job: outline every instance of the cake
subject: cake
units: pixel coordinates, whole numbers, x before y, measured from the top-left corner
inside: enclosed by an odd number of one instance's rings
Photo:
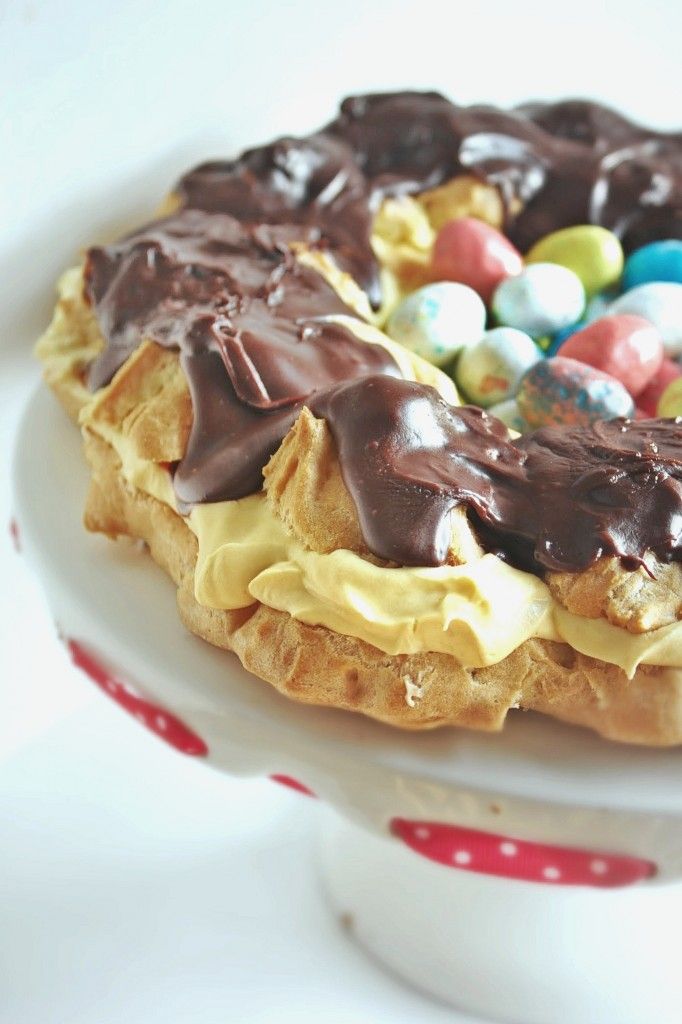
[[[585,224],[604,226],[629,252],[657,239],[682,238],[682,138],[641,128],[592,102],[534,103],[512,110],[456,106],[435,92],[352,96],[328,126],[304,139],[289,138],[196,168],[181,179],[155,220],[117,242],[89,249],[82,265],[63,273],[53,320],[37,347],[47,382],[81,430],[91,475],[84,525],[107,536],[140,538],[175,583],[181,620],[191,632],[237,656],[247,669],[296,701],[352,710],[409,730],[447,725],[500,730],[510,709],[534,710],[633,744],[668,745],[682,743],[682,425],[675,419],[617,419],[585,425],[552,425],[518,436],[491,413],[460,402],[451,376],[390,338],[383,329],[401,299],[432,281],[430,254],[436,234],[454,218],[474,218],[502,232],[522,254],[555,230]]]

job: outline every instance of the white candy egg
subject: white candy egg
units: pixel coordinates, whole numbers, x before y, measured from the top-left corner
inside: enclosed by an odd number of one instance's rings
[[[463,284],[452,282],[441,282],[424,286],[410,295],[398,306],[389,319],[386,330],[389,336],[416,354],[438,366],[444,366],[462,349],[480,339],[485,329],[486,311],[483,301],[473,289]]]
[[[502,421],[507,427],[516,432],[522,434],[530,429],[522,415],[515,399],[509,399],[505,401],[490,407],[487,412],[491,415]]]
[[[682,354],[682,284],[673,282],[655,282],[641,285],[630,290],[611,303],[608,312],[612,314],[636,314],[648,320],[657,328],[663,342],[667,356],[676,356]]]
[[[492,309],[498,321],[503,325],[516,328],[536,338],[553,334],[579,320],[585,306],[585,292],[581,280],[572,270],[558,264],[536,263],[526,267],[521,274],[505,279],[496,289],[492,302]]]
[[[540,352],[530,336],[522,331],[509,327],[500,327],[487,332],[481,339],[462,351],[457,364],[455,374],[456,383],[471,401],[481,406],[486,407],[502,402],[516,394],[521,379],[525,372],[542,357]]]

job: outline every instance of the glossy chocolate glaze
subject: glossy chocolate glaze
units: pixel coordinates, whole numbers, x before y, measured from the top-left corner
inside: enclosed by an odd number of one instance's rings
[[[512,441],[504,424],[479,408],[450,406],[431,387],[377,375],[338,386],[313,401],[313,411],[326,419],[335,438],[344,479],[358,510],[362,532],[371,550],[380,557],[406,565],[439,565],[445,561],[451,537],[450,511],[463,504],[486,547],[522,568],[573,571],[588,567],[603,555],[617,555],[632,568],[643,563],[643,553],[650,549],[662,560],[682,559],[682,423],[662,420],[601,422],[590,428],[549,427]]]
[[[529,105],[507,112],[485,106],[457,107],[436,93],[394,93],[348,98],[333,122],[305,139],[286,138],[246,152],[236,160],[205,164],[186,175],[177,186],[181,209],[109,247],[90,249],[86,267],[86,296],[93,303],[107,346],[89,368],[88,381],[93,390],[105,384],[144,338],[179,349],[192,396],[194,420],[187,452],[174,474],[179,505],[242,497],[261,486],[262,468],[305,404],[330,414],[348,392],[342,383],[357,380],[355,425],[338,416],[336,430],[343,470],[357,503],[368,544],[377,554],[409,564],[435,564],[444,556],[447,511],[458,493],[478,517],[481,531],[494,531],[487,540],[524,563],[532,559],[527,540],[517,541],[515,504],[523,508],[530,448],[519,464],[526,443],[499,448],[505,428],[476,411],[429,412],[428,390],[383,380],[384,389],[408,387],[427,396],[418,401],[398,400],[382,421],[367,395],[376,396],[376,374],[397,378],[397,366],[383,348],[360,342],[345,328],[324,318],[349,311],[319,275],[295,262],[291,246],[322,247],[364,287],[375,306],[380,300],[378,270],[369,244],[373,217],[384,197],[418,193],[466,172],[497,188],[504,204],[507,234],[523,250],[550,231],[572,224],[593,222],[613,229],[628,247],[660,237],[682,237],[682,136],[644,130],[604,107],[582,101]],[[390,522],[383,541],[379,525],[371,526],[377,491],[366,472],[359,475],[346,451],[342,421],[351,433],[366,423],[383,423],[394,438],[416,436],[415,411],[420,409],[441,445],[421,444],[423,469],[407,445],[403,465],[397,455],[390,472],[370,457],[377,481],[411,526],[403,531],[388,506],[380,509]],[[593,538],[564,538],[561,521],[547,508],[532,514],[541,550],[534,555],[542,565],[582,566],[586,548],[598,550],[606,527],[590,517]],[[613,550],[636,562],[644,551],[612,539]],[[455,460],[455,438],[471,455]],[[477,462],[473,455],[480,448],[498,454]],[[583,514],[562,504],[567,521]],[[362,380],[370,374],[374,390],[365,392]],[[370,404],[356,405],[360,394]]]
[[[236,160],[201,165],[182,179],[178,188],[186,204],[208,210],[228,212],[241,219],[315,225],[342,263],[358,280],[377,304],[378,282],[369,240],[372,218],[384,197],[407,193],[413,194],[439,185],[457,175],[467,173],[499,188],[506,213],[506,233],[523,252],[548,232],[571,224],[596,223],[616,232],[628,248],[659,237],[682,237],[682,135],[645,130],[601,105],[585,101],[525,105],[507,112],[490,106],[458,107],[437,93],[404,92],[351,97],[342,103],[338,117],[323,129],[304,139],[284,137],[269,145],[250,150]]]
[[[85,276],[108,346],[89,368],[89,383],[94,389],[105,384],[145,337],[179,350],[192,397],[194,420],[187,451],[174,476],[176,494],[183,509],[194,503],[241,497],[260,489],[262,469],[295,420],[305,398],[318,389],[373,372],[400,373],[386,349],[362,342],[339,323],[325,322],[324,317],[352,313],[319,274],[298,264],[288,246],[302,234],[285,226],[246,226],[229,215],[186,209],[128,237],[116,246],[90,250]]]

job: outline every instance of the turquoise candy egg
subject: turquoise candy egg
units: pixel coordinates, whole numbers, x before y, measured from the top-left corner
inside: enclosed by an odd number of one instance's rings
[[[390,316],[386,330],[388,335],[411,351],[437,366],[442,366],[450,361],[462,348],[480,339],[485,329],[486,308],[478,294],[471,288],[464,284],[452,282],[440,282],[422,287],[405,298]]]
[[[563,343],[574,334],[578,332],[588,325],[588,320],[582,319],[558,332],[549,340],[549,344],[544,348],[545,354],[549,357],[554,356]]]
[[[578,276],[571,270],[558,264],[546,263],[535,263],[528,266],[519,274],[502,281],[495,291],[492,302],[492,308],[497,321],[503,325],[516,328],[535,338],[554,334],[579,320],[585,306],[585,290]]]
[[[512,398],[494,405],[488,408],[487,412],[491,415],[502,421],[507,427],[516,432],[521,434],[529,430],[529,426],[521,414],[516,399]]]
[[[529,335],[510,327],[500,327],[487,332],[480,340],[462,350],[455,369],[455,381],[467,398],[480,406],[486,407],[501,402],[515,394],[523,374],[543,356]]]
[[[609,305],[607,314],[634,314],[650,321],[659,330],[667,356],[676,356],[682,354],[682,283],[670,282],[654,282],[640,285],[628,291]]]
[[[600,419],[610,419],[620,416],[630,416],[634,414],[634,404],[632,398],[621,383],[607,374],[572,359],[558,356],[537,362],[523,377],[516,398],[521,415],[532,428],[558,424],[586,426]]]
[[[641,285],[654,282],[674,282],[682,285],[682,240],[670,239],[650,243],[634,251],[626,260],[622,281],[623,290],[628,290]]]

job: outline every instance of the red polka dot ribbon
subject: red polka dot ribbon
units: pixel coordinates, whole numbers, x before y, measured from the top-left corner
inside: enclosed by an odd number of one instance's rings
[[[476,830],[431,822],[394,818],[391,822],[391,831],[416,852],[443,865],[495,876],[549,884],[597,886],[606,888],[626,886],[652,876],[657,871],[653,862],[628,856],[534,843]]]
[[[301,782],[290,776],[282,774],[270,774],[270,779],[282,785],[292,789],[300,793],[310,797],[316,797],[316,794],[309,788]]]
[[[208,748],[204,741],[175,716],[164,709],[141,697],[128,683],[121,680],[111,672],[77,641],[66,639],[66,644],[74,664],[80,669],[105,693],[156,735],[182,753],[193,756],[205,756],[208,752]]]
[[[21,543],[19,527],[16,519],[12,518],[9,523],[9,532],[15,551],[19,553],[21,552]]]

